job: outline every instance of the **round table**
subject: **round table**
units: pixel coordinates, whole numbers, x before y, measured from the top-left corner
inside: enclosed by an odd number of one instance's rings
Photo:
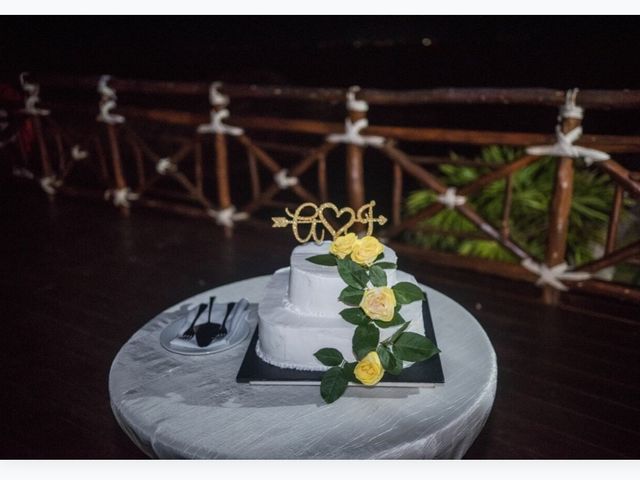
[[[341,459],[462,458],[481,430],[493,405],[497,380],[496,356],[488,337],[470,313],[448,297],[422,285],[428,296],[446,384],[430,388],[350,387],[340,399],[331,405],[323,404],[318,386],[277,386],[238,384],[235,379],[250,339],[227,351],[205,356],[185,356],[168,352],[159,344],[159,335],[163,328],[179,316],[178,310],[183,304],[207,302],[209,295],[216,295],[218,302],[235,301],[242,297],[257,303],[270,276],[263,276],[222,286],[190,298],[161,313],[133,335],[115,357],[110,371],[109,388],[113,412],[121,427],[148,456],[162,458]],[[254,325],[257,321],[254,304],[250,320]]]

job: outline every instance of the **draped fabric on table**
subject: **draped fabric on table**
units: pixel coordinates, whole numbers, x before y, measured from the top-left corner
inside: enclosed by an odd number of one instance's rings
[[[486,422],[494,400],[497,378],[496,356],[489,340],[477,321],[465,310],[446,296],[426,287],[442,362],[446,384],[435,388],[373,388],[351,387],[335,404],[325,405],[316,386],[259,386],[235,383],[235,378],[249,341],[223,353],[204,356],[183,356],[167,352],[160,346],[158,338],[163,328],[178,318],[180,304],[201,302],[213,293],[221,303],[245,297],[253,303],[250,321],[257,322],[256,305],[269,277],[265,276],[228,285],[199,295],[169,309],[150,321],[125,344],[113,362],[109,382],[112,407],[118,422],[137,445],[150,456],[159,458],[342,459],[462,458]]]

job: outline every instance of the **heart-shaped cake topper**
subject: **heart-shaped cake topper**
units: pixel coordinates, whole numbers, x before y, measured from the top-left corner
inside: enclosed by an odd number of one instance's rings
[[[346,207],[339,209],[332,203],[323,203],[318,209],[318,216],[322,225],[331,235],[333,239],[337,238],[347,232],[351,226],[355,223],[356,215],[353,209]],[[347,214],[349,215],[348,221],[336,231],[325,216],[325,210],[330,210],[335,213],[336,223],[342,215]]]
[[[304,203],[297,207],[293,213],[286,208],[285,211],[289,218],[283,217],[272,217],[274,228],[284,228],[291,224],[295,238],[301,243],[306,243],[312,240],[318,244],[324,241],[326,230],[334,240],[338,237],[347,233],[354,223],[367,224],[367,236],[372,234],[374,224],[384,225],[388,219],[381,215],[374,217],[373,210],[376,201],[371,201],[358,209],[357,213],[349,207],[338,208],[334,203],[324,203],[318,206],[311,202]],[[339,221],[341,217],[345,216],[346,222],[336,230],[331,222],[325,215],[325,211],[335,214],[335,224]],[[299,226],[308,224],[310,229],[306,236],[300,234]],[[303,214],[305,210],[311,210],[311,215]],[[320,232],[317,231],[320,224]]]

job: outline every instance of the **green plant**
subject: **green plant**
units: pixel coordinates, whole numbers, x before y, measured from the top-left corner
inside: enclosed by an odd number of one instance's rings
[[[554,182],[556,158],[546,157],[513,174],[512,204],[509,225],[511,238],[533,256],[541,261],[544,257],[548,232],[549,203],[552,196]],[[575,170],[567,243],[567,260],[570,265],[577,265],[593,259],[596,245],[602,245],[605,238],[614,189],[608,177],[593,170],[579,167]],[[408,241],[428,248],[497,260],[516,262],[517,258],[497,242],[483,238],[469,238],[478,233],[477,228],[456,210],[446,209],[421,223],[416,231],[408,234]],[[506,180],[502,179],[492,183],[466,200],[482,217],[498,229],[502,218]],[[439,169],[443,182],[450,186],[462,187],[488,172],[491,168],[450,165],[440,165]],[[492,146],[482,149],[478,161],[487,165],[500,165],[512,162],[523,155],[521,150],[507,147]],[[406,200],[405,209],[407,214],[414,215],[436,200],[437,194],[430,190],[419,190],[411,193]],[[465,239],[439,231],[453,231],[467,235]],[[451,158],[456,160],[457,155],[452,153]]]

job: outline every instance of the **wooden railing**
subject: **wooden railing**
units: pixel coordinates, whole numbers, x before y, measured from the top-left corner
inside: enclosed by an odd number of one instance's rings
[[[230,235],[234,225],[265,208],[291,206],[301,201],[323,202],[329,199],[329,173],[337,171],[335,161],[339,145],[345,144],[346,199],[354,209],[366,203],[365,154],[372,148],[391,163],[391,223],[379,235],[399,249],[426,256],[433,261],[539,283],[546,303],[556,303],[561,287],[607,294],[640,302],[640,289],[591,277],[600,270],[625,262],[637,262],[640,257],[640,240],[616,249],[617,232],[625,194],[634,199],[640,198],[640,175],[613,159],[595,162],[594,167],[607,174],[616,186],[602,258],[564,270],[575,158],[568,155],[558,157],[555,184],[549,212],[549,230],[545,257],[537,259],[511,238],[509,228],[514,174],[543,158],[529,153],[505,165],[495,165],[474,181],[454,191],[435,174],[431,166],[446,163],[487,169],[487,165],[472,160],[410,154],[399,145],[426,144],[456,144],[468,146],[509,145],[524,147],[557,142],[556,134],[382,125],[367,126],[368,108],[414,106],[437,104],[504,105],[563,107],[567,100],[566,92],[547,89],[441,89],[406,91],[358,90],[236,85],[216,86],[198,82],[162,82],[104,78],[101,90],[102,116],[82,135],[59,124],[58,119],[91,118],[97,111],[95,104],[67,100],[50,92],[71,92],[89,97],[96,89],[100,79],[43,76],[38,79],[47,94],[42,101],[52,112],[47,115],[32,109],[23,115],[33,126],[37,143],[38,175],[46,192],[109,198],[125,216],[134,204],[212,219]],[[478,235],[495,241],[521,261],[521,265],[429,251],[401,243],[402,234],[415,228],[444,209],[453,208],[478,228]],[[276,116],[226,115],[238,101],[267,100],[277,106],[280,101],[338,106],[347,100],[347,123],[365,128],[344,131],[347,125],[334,121]],[[589,109],[619,110],[640,108],[640,91],[584,90],[578,94],[578,104]],[[492,225],[465,199],[502,178],[506,181],[501,225]],[[582,135],[576,144],[616,155],[640,153],[640,135]],[[409,180],[416,182],[444,198],[413,215],[403,216],[404,191]],[[174,137],[177,147],[171,155],[159,154],[140,132],[140,126],[151,123],[183,131]],[[121,101],[115,108],[115,93],[143,99],[178,98],[201,100],[210,95],[211,112],[153,106],[146,102]],[[93,190],[69,181],[71,172],[83,164],[94,173],[97,185]],[[260,132],[302,135],[316,139],[314,143],[299,144],[258,138]],[[247,156],[241,179],[232,178],[230,165],[237,171],[237,155],[230,164],[229,148],[242,149]],[[565,135],[581,125],[579,115],[565,115],[559,126]],[[21,143],[16,144],[13,162],[18,166],[34,165]],[[212,156],[215,170],[215,195],[208,193],[205,170]],[[250,193],[247,202],[237,207],[239,185],[245,185]],[[170,177],[179,190],[158,186]],[[315,168],[315,183],[302,177]],[[204,154],[212,137],[214,155]],[[292,164],[277,156],[299,156]],[[289,196],[286,201],[277,200],[285,190]],[[114,112],[124,118],[120,123]]]

